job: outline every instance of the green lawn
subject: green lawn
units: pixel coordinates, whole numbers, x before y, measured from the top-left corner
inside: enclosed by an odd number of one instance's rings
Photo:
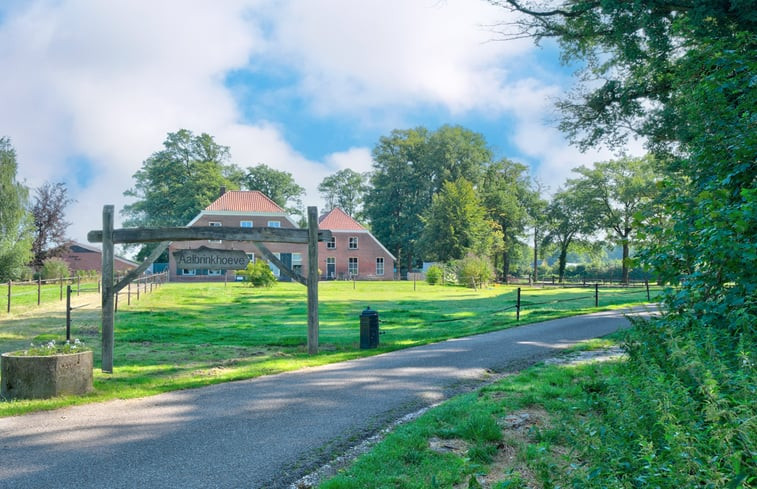
[[[115,327],[114,374],[100,373],[99,295],[83,294],[73,302],[72,333],[95,351],[95,393],[82,397],[70,397],[39,401],[0,401],[0,416],[115,398],[131,398],[330,363],[447,339],[501,329],[529,322],[594,311],[594,289],[522,289],[521,323],[515,322],[516,287],[498,286],[479,290],[457,287],[430,286],[424,283],[400,282],[322,282],[319,287],[320,301],[320,353],[316,356],[306,355],[307,309],[306,289],[300,285],[281,283],[270,289],[254,289],[238,283],[167,284],[127,305],[121,296]],[[56,303],[26,309],[22,313],[0,315],[0,352],[13,351],[51,340],[62,341],[65,333],[65,307]],[[380,348],[373,350],[359,350],[359,315],[367,305],[380,313],[382,334]],[[600,309],[647,301],[644,289],[600,289]]]

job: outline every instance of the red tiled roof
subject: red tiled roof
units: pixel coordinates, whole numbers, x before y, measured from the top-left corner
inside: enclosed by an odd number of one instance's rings
[[[350,230],[363,231],[367,229],[361,225],[341,209],[336,207],[319,219],[319,229],[336,230]]]
[[[206,211],[227,211],[250,212],[284,213],[284,210],[268,197],[258,190],[254,191],[228,191],[221,196],[215,201],[205,208]]]

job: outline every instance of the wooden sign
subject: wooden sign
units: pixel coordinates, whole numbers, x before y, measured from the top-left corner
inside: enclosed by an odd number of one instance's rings
[[[240,250],[234,250],[214,249],[203,246],[197,249],[185,249],[172,252],[178,268],[196,269],[200,268],[205,269],[226,269],[241,270],[245,269],[250,260],[244,251]]]

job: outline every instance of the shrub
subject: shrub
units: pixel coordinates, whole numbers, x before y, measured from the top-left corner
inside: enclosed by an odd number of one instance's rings
[[[248,263],[244,273],[247,282],[254,287],[272,287],[277,281],[276,277],[266,262],[262,260]]]
[[[426,275],[426,282],[431,285],[435,285],[441,282],[442,276],[443,276],[443,272],[442,268],[436,265],[433,265],[427,270]]]
[[[457,263],[457,277],[458,281],[461,285],[470,286],[474,289],[490,282],[494,276],[492,268],[488,260],[472,255],[468,255]]]
[[[41,271],[41,279],[50,279],[70,276],[67,262],[59,258],[48,258],[43,264]]]

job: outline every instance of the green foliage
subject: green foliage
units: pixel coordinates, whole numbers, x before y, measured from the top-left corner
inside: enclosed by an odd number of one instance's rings
[[[61,354],[70,354],[90,351],[91,349],[87,347],[78,339],[75,339],[72,341],[65,341],[65,343],[60,343],[56,344],[55,340],[51,340],[45,344],[36,346],[32,342],[28,348],[12,353],[18,356],[49,356]]]
[[[249,190],[256,190],[260,191],[281,207],[285,209],[291,214],[302,215],[302,198],[305,193],[305,189],[296,183],[291,173],[284,171],[274,169],[264,164],[259,164],[255,166],[247,168],[247,173],[244,179],[244,186]]]
[[[493,279],[494,275],[490,262],[486,259],[473,255],[468,255],[456,263],[457,273],[457,280],[462,285],[474,288],[478,288],[487,284]]]
[[[432,202],[432,196],[440,190],[445,182],[454,181],[461,177],[473,183],[478,182],[483,168],[491,159],[491,154],[482,135],[457,126],[443,126],[433,133],[422,127],[405,130],[394,130],[389,136],[381,137],[373,151],[374,168],[371,174],[371,188],[366,196],[365,213],[371,223],[371,231],[398,259],[400,270],[413,269],[420,261],[421,255],[417,246],[423,229],[421,217]]]
[[[56,279],[62,277],[69,277],[70,274],[68,264],[65,260],[58,258],[49,258],[44,262],[40,271],[42,279]]]
[[[368,189],[366,174],[362,174],[351,169],[346,168],[324,178],[317,188],[326,202],[326,210],[328,211],[336,207],[340,208],[352,217],[358,220],[362,220],[362,208],[364,196]]]
[[[257,260],[254,262],[249,262],[244,273],[247,282],[253,287],[264,287],[268,288],[273,286],[277,281],[276,277],[268,265],[264,260]]]
[[[485,210],[481,205],[472,184],[468,181],[462,178],[452,182],[445,182],[439,192],[433,196],[431,205],[421,218],[424,226],[419,242],[419,247],[426,259],[445,262],[460,259],[470,252],[481,255],[487,255],[492,247],[496,236],[494,223],[487,220]]]
[[[565,274],[567,254],[569,249],[574,242],[592,231],[592,224],[581,202],[582,196],[575,192],[559,190],[554,196],[546,210],[546,215],[544,220],[545,234],[542,244],[546,246],[553,244],[557,247],[559,253],[558,270],[559,282],[562,283]]]
[[[493,251],[502,252],[502,276],[509,276],[513,254],[519,246],[521,238],[530,219],[528,212],[528,208],[538,208],[538,197],[532,188],[526,166],[506,159],[502,159],[489,165],[485,170],[480,191],[481,200],[486,210],[488,218],[498,226],[499,240],[499,246]]]
[[[443,276],[443,269],[436,265],[431,265],[426,272],[426,282],[431,285],[439,284],[442,280]]]
[[[8,138],[0,136],[0,203],[0,267],[0,280],[4,281],[17,279],[21,276],[30,257],[33,223],[31,216],[27,209],[28,189],[16,180],[17,169],[16,154]]]

